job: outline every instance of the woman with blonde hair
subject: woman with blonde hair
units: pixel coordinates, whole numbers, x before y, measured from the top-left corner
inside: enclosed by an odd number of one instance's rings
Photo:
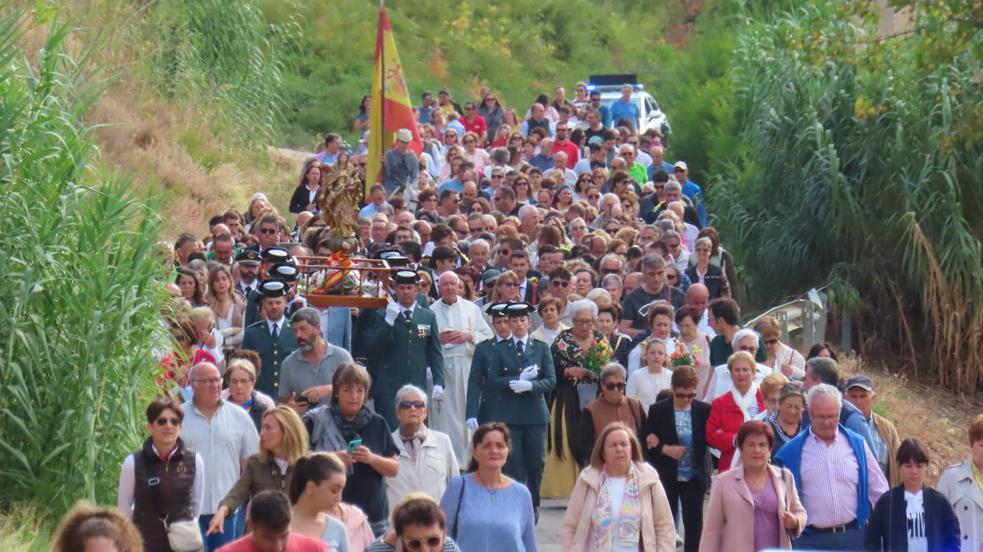
[[[280,405],[264,414],[260,434],[260,451],[248,459],[244,470],[238,481],[221,501],[208,527],[207,534],[223,532],[224,519],[261,491],[274,490],[285,492],[289,489],[295,466],[309,451],[309,444],[307,430],[297,413],[290,406]]]
[[[52,548],[56,552],[88,552],[94,550],[111,550],[115,552],[144,552],[143,540],[138,530],[118,509],[109,507],[96,507],[84,501],[79,501],[61,521]]]
[[[598,436],[590,458],[590,465],[582,471],[569,501],[562,525],[561,539],[564,549],[572,551],[592,550],[599,552],[614,552],[624,550],[654,551],[667,552],[676,550],[676,533],[667,497],[656,470],[642,460],[641,446],[632,429],[620,422],[614,422],[603,429]]]
[[[205,302],[214,314],[216,329],[221,333],[224,343],[227,347],[237,346],[242,342],[243,334],[243,325],[246,302],[242,296],[234,291],[235,287],[234,279],[230,268],[225,265],[215,265],[208,271],[207,287]]]
[[[758,332],[765,344],[767,355],[767,359],[761,363],[772,369],[773,373],[781,373],[789,378],[802,379],[805,374],[805,358],[796,350],[781,341],[781,327],[776,317],[768,316],[758,321],[754,326],[754,330]]]

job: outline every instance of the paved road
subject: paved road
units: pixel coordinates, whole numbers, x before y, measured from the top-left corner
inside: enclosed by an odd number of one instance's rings
[[[536,529],[538,548],[539,552],[562,552],[560,541],[561,526],[566,507],[567,500],[557,500],[547,499],[541,501],[540,514],[540,519]]]

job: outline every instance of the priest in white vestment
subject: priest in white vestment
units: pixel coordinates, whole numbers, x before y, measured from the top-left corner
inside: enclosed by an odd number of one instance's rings
[[[460,278],[452,271],[446,271],[440,275],[438,287],[440,298],[429,307],[436,315],[438,330],[438,338],[443,347],[445,390],[444,398],[439,404],[435,402],[430,408],[430,427],[449,436],[459,465],[466,465],[468,457],[469,433],[465,420],[468,378],[476,344],[493,336],[493,332],[487,324],[480,307],[469,301],[460,297]]]

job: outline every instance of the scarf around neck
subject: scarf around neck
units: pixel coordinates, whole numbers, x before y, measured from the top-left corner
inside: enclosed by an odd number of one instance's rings
[[[618,519],[615,525],[615,513],[611,494],[612,488],[609,482],[610,476],[605,468],[602,473],[601,483],[596,504],[592,512],[591,521],[594,531],[594,551],[612,551],[618,548],[630,548],[637,549],[640,543],[642,509],[637,469],[633,461],[629,468]]]
[[[758,386],[753,382],[746,394],[742,396],[735,386],[731,390],[731,395],[737,405],[740,409],[744,417],[744,422],[751,420],[751,417],[748,410],[751,405],[756,404]]]

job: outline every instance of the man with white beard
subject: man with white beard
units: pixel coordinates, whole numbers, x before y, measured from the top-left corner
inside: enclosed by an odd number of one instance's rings
[[[469,438],[465,418],[468,378],[476,344],[494,335],[484,319],[481,309],[472,302],[459,297],[460,278],[452,270],[441,274],[438,286],[440,298],[430,306],[436,317],[438,329],[438,338],[443,348],[445,389],[445,396],[442,405],[435,405],[430,412],[431,428],[449,434],[459,465],[465,465],[468,455]]]

